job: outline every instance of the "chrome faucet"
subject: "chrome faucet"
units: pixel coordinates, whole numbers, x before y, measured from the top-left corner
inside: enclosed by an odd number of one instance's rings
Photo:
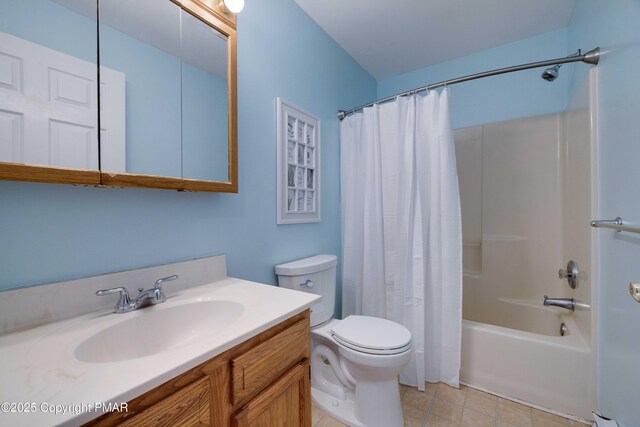
[[[111,295],[109,294],[119,293],[120,295],[119,299],[113,311],[115,313],[124,313],[132,311],[144,306],[161,303],[166,300],[166,296],[162,287],[162,283],[169,281],[176,280],[179,275],[172,275],[172,276],[161,278],[156,281],[154,287],[146,290],[142,288],[138,288],[139,294],[135,300],[131,300],[128,290],[123,287],[119,287],[103,290],[96,291],[96,296]]]
[[[543,305],[546,306],[555,306],[563,308],[574,311],[576,304],[574,298],[550,298],[545,294]]]

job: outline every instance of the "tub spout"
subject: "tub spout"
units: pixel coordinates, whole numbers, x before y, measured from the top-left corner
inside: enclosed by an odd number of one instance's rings
[[[575,302],[573,298],[550,298],[545,294],[543,305],[546,306],[555,306],[567,309],[573,311],[575,310]]]

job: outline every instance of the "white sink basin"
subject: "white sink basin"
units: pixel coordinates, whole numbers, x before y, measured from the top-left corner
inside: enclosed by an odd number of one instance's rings
[[[118,362],[152,355],[205,338],[209,335],[218,333],[239,318],[244,312],[244,306],[238,302],[223,300],[193,302],[164,308],[159,305],[152,307],[156,310],[143,309],[129,314],[113,314],[113,316],[135,316],[100,330],[77,345],[74,354],[77,359],[84,362],[97,363]]]

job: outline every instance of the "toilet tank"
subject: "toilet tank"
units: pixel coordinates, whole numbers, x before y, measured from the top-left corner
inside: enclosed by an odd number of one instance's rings
[[[275,266],[279,286],[285,288],[320,295],[323,299],[311,307],[311,327],[316,326],[332,318],[334,310],[336,289],[336,271],[337,257],[334,255],[319,255],[302,259]]]

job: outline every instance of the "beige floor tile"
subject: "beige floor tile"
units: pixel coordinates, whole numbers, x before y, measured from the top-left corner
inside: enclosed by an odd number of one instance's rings
[[[536,409],[532,409],[532,419],[534,427],[566,427],[568,424],[568,420],[563,417]]]
[[[314,426],[315,427],[319,420],[325,415],[323,411],[314,405],[312,405],[312,426]]]
[[[435,395],[438,387],[438,383],[433,383],[425,382],[425,393],[432,395]]]
[[[464,406],[487,415],[491,416],[495,418],[497,415],[497,397],[493,395],[469,388],[467,394]]]
[[[528,414],[516,411],[512,409],[508,409],[505,411],[500,413],[498,419],[501,425],[507,425],[515,427],[532,427],[533,425],[531,416]]]
[[[442,400],[437,396],[436,396],[429,413],[429,417],[433,415],[440,418],[448,420],[454,423],[458,423],[461,419],[463,407],[459,405],[456,405],[448,401]]]
[[[324,414],[318,421],[314,426],[315,427],[348,427],[347,425],[342,423],[337,420],[326,414]]]
[[[490,393],[482,391],[481,390],[469,387],[466,387],[467,393],[468,396],[473,395],[487,397],[496,398],[498,397]]]
[[[458,423],[447,419],[436,416],[437,415],[430,414],[428,417],[426,425],[428,427],[454,427],[458,426]]]
[[[519,410],[529,412],[527,413],[531,414],[533,408],[529,406],[506,399],[502,398],[498,398],[499,403],[499,407],[503,408],[507,408]]]
[[[533,427],[532,416],[532,411],[530,407],[500,398],[498,402],[498,418],[501,423],[516,427]]]
[[[468,393],[469,390],[476,390],[472,388],[462,384],[459,385],[459,390],[464,391],[466,393]]]
[[[429,406],[434,395],[425,392],[421,392],[416,388],[408,388],[405,392],[401,397],[403,407],[408,406],[413,407],[419,409],[428,409]]]
[[[426,418],[427,410],[429,408],[420,409],[409,406],[405,406],[407,407],[403,407],[403,414],[405,425],[405,427],[420,427],[424,426]]]
[[[533,427],[567,427],[568,424],[566,419],[563,421],[556,421],[540,418],[534,416],[532,419],[533,421]]]
[[[591,426],[591,424],[579,422],[579,421],[572,420],[568,420],[568,426],[573,427],[578,427]]]
[[[495,416],[490,416],[474,410],[467,407],[463,408],[463,412],[460,426],[465,427],[495,427],[496,423],[496,419]]]
[[[446,401],[452,403],[456,405],[463,405],[466,397],[467,388],[457,389],[442,383],[440,383],[437,388],[436,395],[440,400]]]
[[[460,390],[441,384],[426,383],[427,392],[420,392],[416,388],[400,385],[400,391],[402,399],[405,427],[492,427],[496,426],[503,427],[584,427],[589,425],[536,409],[471,388],[462,386]],[[313,405],[312,410],[312,427],[345,427],[346,425],[340,422]]]
[[[404,385],[400,384],[399,387],[400,393],[401,398],[407,390],[411,388],[411,387]]]

